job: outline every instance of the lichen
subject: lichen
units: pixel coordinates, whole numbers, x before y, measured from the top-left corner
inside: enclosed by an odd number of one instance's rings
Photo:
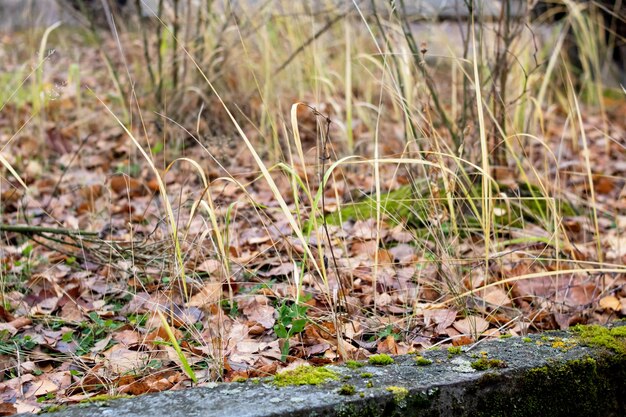
[[[417,365],[420,366],[427,366],[431,364],[432,364],[432,360],[425,358],[422,356],[417,356],[415,359]]]
[[[578,345],[578,341],[572,338],[557,338],[551,342],[553,343],[551,344],[552,348],[558,349],[564,352],[568,351],[577,345]]]
[[[390,355],[384,354],[374,354],[368,358],[368,363],[372,365],[381,366],[389,365],[394,363],[394,359],[389,356]]]
[[[339,394],[342,395],[350,396],[355,394],[356,392],[356,390],[354,386],[352,385],[346,384],[342,386],[341,386],[339,390],[338,391]]]
[[[282,372],[275,375],[273,383],[277,386],[282,387],[296,385],[319,385],[332,380],[339,380],[339,377],[337,373],[327,368],[321,367],[315,367],[303,365],[291,370]]]

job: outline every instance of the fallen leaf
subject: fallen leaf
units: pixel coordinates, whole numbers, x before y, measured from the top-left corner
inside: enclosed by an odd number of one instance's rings
[[[491,287],[487,289],[486,288],[485,293],[482,297],[486,302],[495,306],[511,306],[512,302],[508,294],[504,290],[495,287]]]
[[[613,295],[609,295],[604,297],[600,299],[599,304],[600,308],[605,310],[620,311],[621,309],[621,304],[619,299]]]
[[[462,334],[467,335],[479,335],[486,331],[489,327],[489,323],[483,318],[479,316],[469,316],[464,318],[453,323],[453,327],[457,330]]]
[[[457,311],[452,309],[441,309],[437,310],[423,310],[425,325],[428,327],[436,324],[435,331],[438,334],[442,334],[455,320],[457,316]]]
[[[118,374],[122,374],[126,372],[135,371],[140,369],[146,365],[148,357],[148,354],[144,352],[130,350],[119,345],[116,345],[103,354],[109,361],[112,371]]]
[[[191,298],[187,304],[187,306],[201,308],[206,307],[219,302],[222,296],[222,284],[218,282],[207,282],[198,293],[191,297]]]

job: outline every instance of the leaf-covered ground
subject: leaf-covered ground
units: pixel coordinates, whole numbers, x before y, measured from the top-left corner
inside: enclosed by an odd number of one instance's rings
[[[315,199],[322,175],[346,154],[337,98],[296,107],[301,142],[291,142],[294,128],[277,135],[283,166],[273,165],[270,149],[256,148],[277,187],[273,190],[253,155],[213,97],[206,101],[208,112],[189,107],[190,118],[178,126],[157,112],[143,111],[142,95],[132,97],[129,129],[154,162],[168,192],[163,196],[155,173],[115,117],[104,107],[116,105],[115,86],[94,45],[73,45],[74,51],[60,49],[46,58],[42,101],[19,83],[28,51],[15,52],[28,35],[8,33],[1,38],[4,79],[18,91],[0,110],[0,153],[6,161],[0,180],[1,225],[0,392],[6,414],[112,396],[142,394],[241,378],[264,377],[303,362],[322,364],[364,358],[373,353],[403,354],[436,346],[465,345],[484,339],[566,327],[576,323],[601,323],[626,315],[625,262],[626,104],[623,95],[604,99],[603,105],[582,105],[581,123],[573,119],[569,101],[554,103],[543,112],[540,141],[521,140],[516,144],[522,165],[498,172],[487,262],[482,224],[470,202],[480,205],[477,182],[459,180],[454,185],[437,165],[455,166],[439,160],[432,144],[420,149],[406,145],[402,118],[381,116],[376,134],[355,113],[353,134],[361,159],[339,162],[323,191],[324,198]],[[379,157],[427,161],[416,165],[369,161],[378,136]],[[72,78],[73,53],[80,56],[82,79]],[[164,198],[169,199],[178,232],[174,238]],[[256,126],[243,124],[245,135],[258,145]],[[252,114],[263,104],[251,99],[242,112]],[[445,137],[443,126],[429,124],[431,135]],[[29,188],[25,190],[5,166],[12,166]],[[287,106],[311,97],[284,97]],[[285,200],[292,218],[281,208],[277,193]],[[106,47],[115,51],[116,41],[105,36]],[[327,121],[317,111],[331,120],[330,137],[324,136]],[[288,126],[289,108],[278,109]],[[528,192],[528,183],[538,188],[542,196]],[[294,232],[293,219],[301,230],[304,241]],[[542,172],[530,179],[519,173]],[[131,51],[136,45],[129,41],[124,50]],[[121,85],[130,83],[123,71]],[[185,106],[180,99],[171,106]]]

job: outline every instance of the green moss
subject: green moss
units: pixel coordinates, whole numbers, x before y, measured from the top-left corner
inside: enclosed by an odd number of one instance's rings
[[[70,408],[66,405],[60,405],[55,404],[48,406],[44,406],[41,411],[42,415],[44,413],[51,413],[64,411]]]
[[[275,375],[273,383],[278,387],[297,385],[317,385],[322,384],[331,380],[338,380],[339,378],[337,373],[327,368],[307,366],[303,365],[291,370],[280,373]]]
[[[456,355],[458,355],[462,353],[462,348],[459,346],[452,346],[447,348],[448,356],[448,358],[450,358]]]
[[[585,326],[581,325],[577,325],[572,329],[579,338],[582,343],[591,346],[596,346],[606,348],[621,355],[626,355],[626,327],[620,327],[608,328],[597,325],[589,325]]]
[[[526,343],[530,343],[532,342],[532,338],[528,337],[524,337],[523,339],[522,337],[522,341]]]
[[[344,395],[348,396],[353,395],[356,393],[356,390],[354,386],[352,385],[346,384],[342,386],[341,386],[338,392],[340,395]]]
[[[356,369],[360,368],[364,366],[364,363],[353,360],[349,360],[344,364],[350,369]]]
[[[476,370],[482,371],[494,368],[503,368],[507,367],[505,361],[497,359],[491,359],[483,357],[471,363],[471,367]]]
[[[116,395],[106,394],[99,394],[94,396],[87,399],[81,401],[81,403],[102,402],[103,402],[124,398],[128,398],[132,397],[130,395],[120,394]]]
[[[409,392],[406,388],[397,386],[387,386],[386,390],[392,393],[393,393],[395,401],[398,402],[402,401],[405,399]]]
[[[372,378],[373,376],[373,374],[369,372],[364,372],[359,375],[363,378]]]
[[[238,383],[242,383],[246,381],[248,379],[242,376],[238,376],[234,378],[233,378],[232,382]]]
[[[394,359],[389,356],[390,355],[384,354],[374,354],[368,358],[368,363],[372,365],[381,366],[389,365],[394,363]]]
[[[510,334],[503,334],[499,336],[500,339],[504,339],[511,338],[512,336],[512,334],[508,333]]]
[[[476,393],[476,411],[471,415],[479,417],[493,417],[497,416],[524,417],[536,415],[542,415],[554,417],[602,417],[610,415],[623,415],[624,406],[623,395],[623,382],[626,378],[626,362],[621,355],[601,355],[597,357],[585,357],[568,361],[564,363],[556,361],[545,366],[531,369],[520,375],[515,382],[515,396],[507,389],[510,383],[503,384],[501,378],[491,377],[483,381],[482,390]]]
[[[427,366],[431,364],[432,364],[432,360],[425,358],[422,356],[417,356],[415,359],[417,365],[420,366]]]
[[[373,388],[373,384],[372,380],[368,380],[366,384],[366,387],[369,388]]]

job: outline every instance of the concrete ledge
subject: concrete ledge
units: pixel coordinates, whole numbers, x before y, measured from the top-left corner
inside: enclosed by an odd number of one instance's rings
[[[487,341],[460,353],[438,350],[424,352],[423,357],[433,362],[420,367],[414,355],[395,357],[395,364],[385,366],[366,365],[353,369],[337,365],[328,368],[338,373],[339,380],[316,386],[294,386],[278,388],[270,380],[223,384],[181,391],[152,394],[130,399],[122,399],[95,405],[71,407],[62,412],[47,414],[51,417],[123,416],[141,417],[166,416],[264,416],[535,416],[626,416],[626,355],[601,347],[585,346],[574,332],[554,332],[525,338],[510,338]],[[485,370],[475,370],[480,365],[492,368]],[[355,392],[350,396],[351,386]]]

